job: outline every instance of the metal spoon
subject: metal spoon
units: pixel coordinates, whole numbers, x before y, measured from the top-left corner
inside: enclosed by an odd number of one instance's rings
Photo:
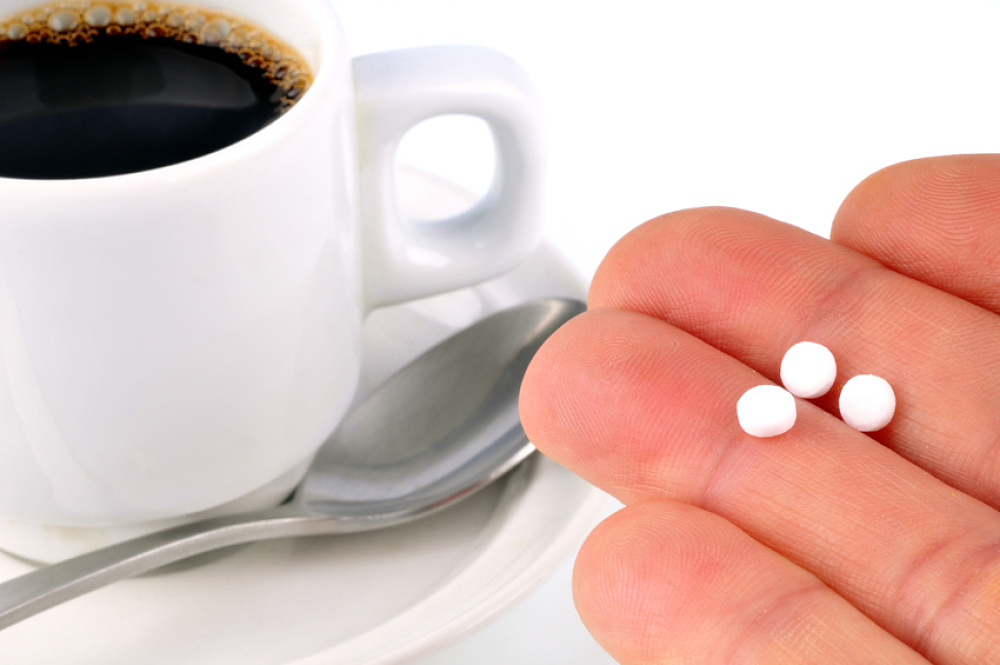
[[[204,520],[144,536],[54,564],[0,584],[0,630],[34,614],[108,584],[198,554],[229,546],[263,539],[366,531],[404,523],[433,513],[478,490],[513,468],[534,450],[521,427],[517,407],[519,387],[528,364],[540,345],[560,326],[586,308],[578,301],[553,299],[532,302],[498,313],[452,336],[407,365],[349,413],[319,451],[291,500],[273,509]]]

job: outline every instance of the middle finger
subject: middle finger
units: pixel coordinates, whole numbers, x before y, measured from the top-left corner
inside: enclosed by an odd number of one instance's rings
[[[886,268],[866,256],[793,227],[759,215],[728,209],[703,209],[675,213],[640,227],[611,251],[594,280],[589,304],[594,308],[615,307],[649,314],[696,335],[776,381],[782,355],[792,344],[805,340],[826,344],[837,358],[839,372],[833,391],[817,403],[836,414],[838,387],[855,374],[877,374],[888,380],[897,394],[897,413],[889,426],[871,436],[955,487],[995,507],[1000,506],[1000,462],[997,445],[1000,429],[1000,383],[993,379],[1000,371],[1000,316]]]

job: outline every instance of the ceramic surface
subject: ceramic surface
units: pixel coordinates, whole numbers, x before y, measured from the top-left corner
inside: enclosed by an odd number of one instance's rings
[[[386,665],[405,662],[461,638],[525,596],[566,562],[608,507],[607,497],[548,459],[537,456],[506,479],[464,502],[425,521],[370,534],[277,541],[246,546],[107,587],[0,632],[0,657],[5,663],[143,665]],[[453,331],[489,313],[532,297],[585,295],[582,281],[551,246],[544,244],[527,262],[511,273],[480,286],[374,313],[364,329],[363,395],[396,368]],[[468,195],[448,184],[413,172],[402,172],[399,185],[410,210],[432,218],[444,208],[468,204]],[[0,555],[0,578],[8,578],[30,569],[26,563]],[[414,334],[398,335],[401,328]]]
[[[189,516],[237,501],[279,479],[288,480],[327,438],[357,393],[362,321],[373,308],[480,283],[516,265],[535,247],[540,236],[542,141],[533,88],[510,58],[484,48],[443,46],[349,57],[337,17],[326,0],[212,0],[208,3],[272,30],[313,64],[313,82],[301,100],[276,120],[245,139],[204,156],[155,169],[107,177],[51,180],[0,179],[0,514],[24,526],[115,527]],[[497,139],[497,181],[489,196],[461,217],[438,225],[414,224],[398,212],[394,174],[395,146],[411,127],[433,116],[464,112],[484,119]],[[7,15],[24,6],[22,0],[0,0],[0,31]],[[232,35],[256,29],[233,18]]]

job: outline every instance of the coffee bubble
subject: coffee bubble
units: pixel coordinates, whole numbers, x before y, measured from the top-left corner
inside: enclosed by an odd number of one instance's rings
[[[260,69],[269,80],[280,88],[282,109],[287,110],[311,84],[312,75],[304,60],[289,47],[258,27],[229,13],[182,4],[151,2],[103,2],[59,2],[45,5],[0,21],[0,49],[5,41],[20,41],[73,45],[92,42],[101,36],[133,35],[147,39],[171,39],[191,44],[213,46],[238,55],[246,64]]]
[[[207,21],[207,19],[202,13],[195,13],[185,16],[185,28],[192,33],[200,31]]]
[[[220,18],[209,20],[202,30],[202,36],[206,43],[215,44],[220,43],[228,37],[230,32],[230,24],[227,20]]]
[[[87,10],[84,16],[84,20],[90,25],[94,27],[105,27],[110,24],[113,16],[111,9],[105,5],[95,5]]]
[[[49,27],[58,32],[66,32],[75,28],[79,25],[80,21],[79,16],[74,12],[65,10],[54,13],[50,16],[48,21]]]
[[[5,33],[7,39],[14,40],[20,40],[25,38],[28,33],[26,26],[22,23],[15,22],[7,26]]]
[[[125,7],[121,7],[116,10],[114,14],[114,22],[119,25],[124,26],[130,26],[135,24],[135,14],[131,8]]]
[[[257,132],[296,104],[313,80],[303,56],[267,31],[235,15],[179,2],[135,2],[108,0],[60,0],[0,20],[0,79],[13,83],[0,104],[0,177],[39,179],[89,178],[131,173],[174,164],[220,150]],[[39,105],[38,99],[54,90],[59,93],[59,104]]]

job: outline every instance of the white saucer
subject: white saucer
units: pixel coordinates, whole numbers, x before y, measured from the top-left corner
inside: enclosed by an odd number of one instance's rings
[[[21,665],[162,665],[341,665],[402,663],[460,638],[523,598],[567,561],[609,505],[605,495],[547,459],[537,455],[505,480],[447,511],[417,523],[375,533],[259,543],[104,588],[0,632],[0,662]],[[366,326],[366,360],[361,391],[369,390],[399,366],[453,331],[491,312],[537,296],[584,296],[583,282],[551,246],[543,245],[526,263],[512,273],[478,287],[374,313]],[[468,194],[450,184],[410,170],[400,173],[400,192],[413,216],[432,219],[468,201]],[[0,579],[8,579],[32,569],[26,563],[0,554]]]

